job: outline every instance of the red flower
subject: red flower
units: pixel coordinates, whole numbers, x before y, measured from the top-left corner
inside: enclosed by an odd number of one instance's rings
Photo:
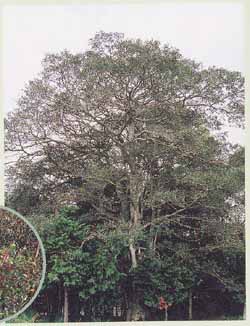
[[[159,309],[161,310],[165,310],[166,308],[167,303],[166,302],[164,298],[162,297],[160,297],[159,305]]]
[[[162,310],[166,310],[173,304],[168,303],[170,304],[167,303],[163,297],[160,297],[159,305],[159,309]]]

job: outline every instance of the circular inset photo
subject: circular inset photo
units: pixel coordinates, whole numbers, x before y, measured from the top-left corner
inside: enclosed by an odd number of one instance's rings
[[[18,213],[11,209],[4,207],[0,207],[0,322],[6,321],[16,317],[26,309],[34,300],[41,289],[45,274],[46,265],[45,256],[45,252],[40,238],[36,231],[30,223]]]

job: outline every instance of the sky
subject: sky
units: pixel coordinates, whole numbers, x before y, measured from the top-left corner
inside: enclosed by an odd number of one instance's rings
[[[74,5],[55,5],[11,6],[5,5],[3,9],[2,22],[3,29],[2,46],[2,64],[4,96],[3,103],[5,113],[15,108],[17,99],[21,94],[26,82],[35,78],[41,69],[41,62],[45,54],[59,52],[65,49],[74,52],[85,51],[88,47],[88,40],[101,30],[108,32],[122,32],[127,38],[156,39],[165,44],[169,44],[179,49],[184,56],[203,63],[205,67],[212,66],[223,67],[227,69],[240,71],[244,74],[244,58],[243,6],[239,3],[214,2],[210,3],[179,3],[175,2],[135,4],[112,4],[97,3]],[[243,143],[244,139],[243,132],[234,128],[230,130],[230,141]]]

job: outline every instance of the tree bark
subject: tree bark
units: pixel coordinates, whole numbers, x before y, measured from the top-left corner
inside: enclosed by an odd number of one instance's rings
[[[69,320],[69,306],[68,291],[67,287],[64,287],[64,322],[68,322]]]
[[[128,308],[126,316],[126,321],[144,321],[145,319],[145,313],[143,309],[135,299],[133,302],[131,302],[129,307]]]
[[[137,266],[137,262],[136,251],[133,244],[133,239],[130,239],[129,249],[130,251],[131,258],[132,264],[132,268],[136,268]]]
[[[187,319],[192,320],[193,316],[192,315],[192,289],[189,289],[189,300],[188,315],[189,318]]]
[[[165,321],[169,320],[168,319],[168,308],[165,308]]]
[[[128,283],[126,287],[126,301],[125,299],[126,305],[126,314],[125,312],[126,317],[126,321],[141,321],[145,320],[145,310],[143,304],[141,304],[142,292],[136,288],[133,277],[130,277],[130,281]]]
[[[136,225],[140,223],[141,216],[139,208],[138,201],[136,197],[137,193],[134,197],[133,195],[134,198],[132,198],[131,209],[130,209],[132,221],[133,221],[134,225]]]

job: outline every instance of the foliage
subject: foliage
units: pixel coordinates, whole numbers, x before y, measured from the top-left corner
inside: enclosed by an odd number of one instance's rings
[[[0,259],[0,280],[1,284],[0,293],[0,318],[3,319],[19,311],[31,299],[38,287],[40,282],[42,266],[39,244],[33,232],[25,222],[11,214],[7,211],[3,210],[1,212],[0,228],[1,236]]]

